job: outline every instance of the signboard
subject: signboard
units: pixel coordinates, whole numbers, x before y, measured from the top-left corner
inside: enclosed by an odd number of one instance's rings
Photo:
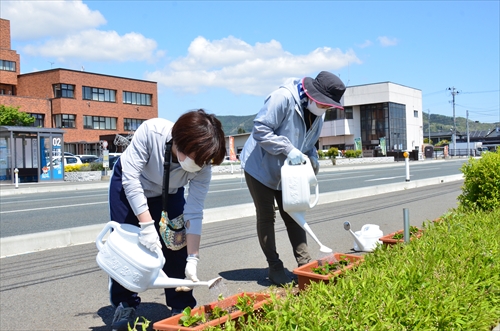
[[[361,138],[354,138],[355,150],[362,150],[362,145]]]
[[[103,150],[103,167],[105,168],[109,168],[109,150]]]
[[[384,155],[385,156],[387,152],[386,144],[386,140],[385,137],[383,137],[379,139],[380,143],[380,148],[382,155]]]

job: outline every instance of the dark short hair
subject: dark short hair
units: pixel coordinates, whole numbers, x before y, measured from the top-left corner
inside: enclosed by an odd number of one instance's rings
[[[172,135],[173,141],[179,151],[186,155],[195,154],[194,162],[199,166],[212,163],[217,165],[223,162],[226,153],[225,138],[221,122],[216,118],[214,114],[207,114],[203,109],[199,109],[183,113],[175,123],[172,129]]]

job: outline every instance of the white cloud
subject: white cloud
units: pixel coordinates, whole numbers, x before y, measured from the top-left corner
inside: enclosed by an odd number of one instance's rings
[[[363,48],[365,48],[370,46],[374,43],[373,42],[369,40],[365,40],[362,44],[358,45],[358,47]]]
[[[381,36],[377,38],[381,46],[385,47],[390,46],[394,46],[398,44],[399,40],[395,38],[391,38],[386,36]]]
[[[202,37],[196,37],[189,46],[187,56],[174,60],[163,70],[146,73],[146,79],[155,81],[179,92],[197,93],[206,88],[213,87],[227,89],[237,94],[263,95],[267,94],[292,75],[297,77],[301,77],[324,70],[334,71],[353,63],[362,63],[353,51],[349,50],[344,53],[339,48],[320,47],[305,55],[295,55],[283,50],[281,45],[278,41],[272,40],[267,43],[257,43],[253,46],[237,38],[231,36],[220,40],[210,41]]]
[[[73,1],[21,1],[1,0],[0,9],[2,17],[11,21],[11,33],[13,39],[24,40],[32,40],[47,37],[58,37],[77,32],[86,29],[95,28],[107,22],[99,11],[91,11],[86,4],[83,4],[81,0]]]
[[[28,55],[55,58],[60,62],[64,62],[71,58],[76,58],[88,61],[116,61],[120,62],[131,61],[153,61],[158,57],[163,56],[163,51],[155,52],[157,45],[156,41],[149,39],[138,33],[130,33],[120,36],[117,32],[113,31],[86,30],[74,35],[67,36],[65,39],[57,40],[50,40],[40,46],[35,46],[31,45],[24,47],[23,52]]]

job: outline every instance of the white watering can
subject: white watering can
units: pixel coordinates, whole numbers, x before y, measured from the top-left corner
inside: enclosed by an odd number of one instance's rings
[[[147,289],[174,288],[185,286],[191,288],[195,286],[207,286],[211,288],[223,279],[218,277],[209,281],[203,281],[195,282],[185,279],[170,278],[162,271],[165,261],[165,259],[159,246],[154,253],[138,242],[140,228],[129,224],[121,224],[114,221],[109,221],[105,226],[96,239],[96,245],[99,251],[96,258],[97,263],[108,275],[130,291],[138,293],[146,291]],[[102,241],[107,232],[113,230],[104,244]]]
[[[379,239],[383,236],[383,232],[380,229],[378,225],[372,224],[365,224],[360,231],[353,232],[350,228],[350,222],[345,221],[344,224],[344,230],[349,231],[354,238],[354,250],[357,251],[371,252],[377,247],[377,243],[382,244],[382,243]]]
[[[290,164],[290,160],[288,157],[281,169],[281,179],[282,193],[283,209],[317,242],[320,247],[320,251],[324,253],[331,253],[333,250],[323,245],[315,235],[305,220],[305,212],[313,207],[318,203],[319,197],[319,185],[313,169],[308,158],[305,163],[294,165]],[[313,201],[311,201],[311,188],[315,187],[315,196]]]

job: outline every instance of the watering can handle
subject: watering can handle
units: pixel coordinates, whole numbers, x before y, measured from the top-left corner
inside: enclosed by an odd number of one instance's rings
[[[315,207],[319,200],[319,185],[320,184],[316,183],[315,188],[315,200],[311,203],[310,204],[310,208],[311,208]]]
[[[98,235],[96,239],[96,243],[97,249],[100,251],[102,249],[103,245],[102,239],[110,229],[116,229],[119,223],[118,223],[114,221],[109,221],[101,231]]]

